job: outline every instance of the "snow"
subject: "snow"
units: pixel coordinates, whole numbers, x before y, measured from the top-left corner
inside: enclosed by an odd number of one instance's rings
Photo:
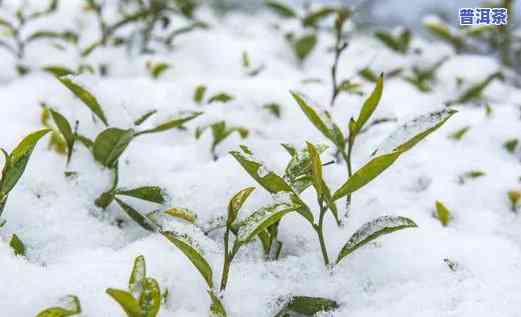
[[[404,155],[383,174],[353,195],[352,212],[340,229],[332,217],[326,217],[326,241],[332,259],[361,225],[385,214],[411,218],[419,228],[394,232],[354,252],[331,271],[323,266],[318,240],[308,222],[297,213],[288,213],[281,222],[278,239],[284,243],[279,261],[265,262],[258,241],[245,246],[234,260],[224,300],[229,316],[272,317],[277,311],[278,298],[290,295],[321,296],[336,300],[342,305],[332,316],[370,317],[377,316],[519,316],[521,265],[521,219],[511,211],[506,193],[519,187],[519,156],[504,151],[502,143],[521,134],[518,89],[502,82],[494,82],[484,93],[494,111],[488,118],[482,106],[454,105],[458,112],[442,127]],[[258,187],[240,211],[241,219],[274,200],[252,179],[228,153],[244,142],[270,170],[282,171],[291,157],[280,144],[289,142],[303,148],[305,142],[328,143],[321,134],[313,127],[291,97],[289,90],[303,91],[326,108],[329,100],[329,68],[332,57],[327,51],[333,40],[323,33],[316,49],[302,67],[298,66],[282,35],[271,27],[275,17],[262,13],[257,16],[234,14],[219,20],[203,9],[202,15],[213,27],[208,31],[198,31],[179,38],[172,52],[129,57],[124,49],[105,48],[94,52],[89,63],[110,63],[110,76],[82,75],[75,78],[98,98],[112,126],[127,129],[144,113],[156,108],[159,112],[140,128],[154,127],[179,111],[205,111],[203,115],[185,125],[190,130],[144,135],[130,144],[120,163],[120,187],[155,185],[162,187],[171,199],[163,206],[132,200],[132,207],[142,211],[180,207],[196,212],[200,225],[226,214],[229,199],[246,186]],[[0,231],[0,310],[2,316],[32,316],[70,293],[79,297],[84,317],[124,316],[119,306],[104,291],[110,287],[126,289],[135,256],[145,255],[148,276],[157,279],[162,289],[168,288],[170,297],[159,313],[160,317],[207,317],[210,302],[204,280],[183,254],[159,234],[150,234],[129,221],[122,229],[114,224],[118,218],[128,219],[115,203],[103,212],[93,204],[98,195],[110,187],[112,174],[95,163],[90,153],[78,145],[67,168],[64,157],[46,148],[48,137],[37,145],[22,179],[10,195],[3,217],[8,222]],[[446,45],[415,38],[413,45],[422,49],[425,56],[396,56],[372,38],[354,36],[341,62],[339,78],[348,78],[367,65],[378,72],[416,63],[430,64],[449,54],[451,59],[441,67],[434,90],[426,95],[399,78],[386,81],[382,100],[373,117],[397,117],[400,122],[378,125],[356,139],[352,164],[356,170],[401,122],[439,109],[439,105],[458,96],[455,77],[463,77],[468,86],[501,68],[494,59],[484,56],[456,56]],[[0,80],[0,145],[10,151],[26,134],[40,128],[40,102],[45,101],[72,121],[80,120],[79,132],[93,139],[104,128],[100,122],[93,123],[90,111],[52,76],[37,71],[18,78],[13,71],[13,60],[2,52],[0,61],[3,71]],[[203,252],[218,279],[223,259],[222,229],[205,235],[190,224],[172,221],[167,228],[190,234]],[[210,132],[197,141],[192,137],[195,127],[219,120],[250,128],[251,134],[245,141],[235,134],[217,147],[218,161],[212,161]],[[28,47],[27,64],[35,66],[58,64],[74,67],[82,60],[74,50],[59,51],[41,42]],[[44,22],[53,27],[83,28],[87,41],[95,35],[92,16],[82,13],[78,0],[64,2],[57,18]],[[349,118],[357,115],[365,97],[345,94],[339,96],[335,107],[327,110],[341,128],[346,129]],[[198,84],[208,85],[209,93],[225,91],[236,97],[232,102],[198,106],[191,99]],[[345,165],[324,165],[324,176],[333,191],[346,181]],[[241,66],[241,53],[247,50],[254,65],[265,64],[267,69],[254,78],[246,77]],[[170,62],[173,66],[157,80],[150,79],[145,66],[149,60]],[[447,228],[432,216],[437,199],[450,209],[454,218]],[[7,242],[15,232],[27,246],[27,257],[16,257]],[[262,106],[273,101],[282,104],[282,119],[273,118]],[[458,176],[471,170],[483,170],[487,175],[459,184]],[[461,141],[450,140],[447,135],[465,126],[472,127]],[[317,209],[312,188],[301,195],[313,210]],[[321,157],[325,163],[334,158],[333,145]],[[323,83],[303,84],[302,79],[321,78]],[[373,88],[373,84],[362,82],[366,96]],[[77,177],[65,178],[64,171],[77,171]],[[458,263],[453,272],[443,259]],[[287,29],[297,27],[288,22]]]

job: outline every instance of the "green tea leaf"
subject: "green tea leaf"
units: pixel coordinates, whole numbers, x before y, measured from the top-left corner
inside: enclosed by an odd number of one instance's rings
[[[300,296],[292,296],[289,301],[275,317],[289,317],[291,313],[300,315],[305,316],[316,316],[316,314],[320,312],[331,311],[340,307],[335,301],[325,298],[316,297]]]
[[[325,185],[322,174],[322,163],[320,159],[320,155],[318,151],[314,145],[308,142],[307,144],[308,151],[310,155],[311,161],[311,168],[313,184],[319,197],[323,197],[324,193],[326,185]]]
[[[115,194],[120,195],[128,196],[156,203],[161,204],[165,202],[165,197],[163,192],[161,188],[156,186],[146,186],[140,187],[134,189],[126,190],[117,190]]]
[[[24,172],[30,157],[38,141],[49,132],[52,130],[48,129],[44,129],[32,133],[25,137],[9,155],[9,159],[4,168],[2,173],[2,177],[0,185],[0,197],[5,197],[14,187]]]
[[[65,140],[67,145],[67,162],[71,162],[70,161],[75,141],[75,137],[71,126],[66,118],[61,114],[53,109],[49,109],[52,117],[58,129]]]
[[[315,34],[307,34],[295,40],[293,44],[293,49],[300,62],[303,62],[313,50],[315,47],[317,43],[317,38]]]
[[[365,69],[360,70],[358,74],[363,78],[368,81],[373,82],[377,82],[379,77],[377,77],[379,76],[370,69],[366,67]]]
[[[144,278],[142,282],[142,286],[143,290],[139,298],[139,303],[144,313],[142,316],[147,317],[156,317],[160,309],[161,301],[161,291],[158,283],[155,279],[151,278]]]
[[[469,126],[468,126],[461,128],[454,132],[449,135],[449,138],[457,141],[461,140],[465,134],[469,131],[471,127]]]
[[[160,77],[163,73],[171,67],[168,63],[154,63],[149,66],[149,70],[152,77],[152,78],[156,79]]]
[[[337,264],[354,251],[379,237],[379,236],[391,233],[403,229],[417,227],[417,225],[411,220],[405,217],[393,216],[382,216],[365,224],[355,232],[341,250],[336,261]]]
[[[205,280],[209,288],[209,289],[213,289],[213,274],[212,270],[210,266],[202,254],[200,250],[195,246],[194,242],[189,236],[177,234],[173,232],[162,232],[162,234],[180,250],[190,261],[197,269]]]
[[[143,123],[149,118],[153,115],[157,113],[157,110],[153,110],[149,111],[144,114],[136,120],[135,119],[134,125],[139,126]]]
[[[277,118],[280,118],[281,116],[281,107],[279,104],[275,103],[268,103],[270,104],[263,105],[263,108],[267,110],[274,116]]]
[[[449,224],[451,216],[451,214],[450,212],[442,202],[438,201],[437,200],[435,205],[436,207],[436,218],[440,221],[443,226],[447,226]]]
[[[127,215],[143,228],[146,230],[151,231],[155,231],[155,228],[151,225],[146,217],[145,217],[139,212],[127,204],[117,198],[115,198],[115,200],[118,204],[125,212]]]
[[[186,123],[196,118],[202,114],[202,112],[188,112],[186,113],[181,113],[177,115],[173,118],[159,125],[152,129],[141,131],[135,134],[136,136],[145,134],[161,132],[176,128],[180,128]]]
[[[242,243],[246,243],[251,241],[262,231],[266,230],[270,226],[277,222],[285,215],[300,208],[300,205],[292,205],[284,203],[277,203],[275,204],[263,207],[257,210],[245,219],[238,223],[238,234],[237,239]]]
[[[76,74],[76,72],[66,67],[60,66],[47,66],[43,68],[43,70],[57,77],[72,75]]]
[[[128,286],[130,291],[133,296],[139,297],[143,290],[143,281],[146,277],[146,264],[144,256],[142,255],[135,258],[134,263],[129,280]]]
[[[203,101],[207,88],[205,85],[198,85],[195,90],[193,99],[197,104],[201,104]]]
[[[12,236],[9,244],[10,246],[14,251],[15,255],[17,255],[24,256],[25,254],[26,249],[24,244],[15,233]]]
[[[192,211],[188,209],[184,208],[172,208],[165,211],[164,210],[164,214],[165,214],[172,217],[182,219],[193,224],[195,224],[197,220],[197,215]]]
[[[219,93],[218,93],[213,96],[209,98],[208,103],[218,102],[225,103],[226,103],[234,99],[234,97],[233,96],[223,92]]]
[[[77,296],[69,295],[60,300],[65,308],[61,307],[52,307],[44,310],[39,313],[36,317],[67,317],[77,315],[81,313],[82,311],[81,307],[80,302]]]
[[[87,106],[107,127],[108,123],[103,110],[99,104],[97,100],[90,92],[80,85],[76,83],[71,79],[73,77],[59,77],[58,80],[67,88]]]
[[[283,3],[279,1],[270,0],[266,0],[268,1],[265,1],[265,4],[276,13],[282,17],[289,18],[293,18],[297,16],[294,10],[288,6],[287,6]]]
[[[457,50],[462,49],[465,44],[462,36],[454,34],[447,25],[438,19],[429,19],[424,21],[424,25],[431,33],[439,38],[444,41],[450,44]]]
[[[126,130],[115,128],[108,128],[99,134],[95,139],[92,151],[96,161],[109,168],[113,168],[136,134],[133,129]]]
[[[109,288],[105,292],[112,297],[121,307],[124,310],[128,317],[139,317],[143,316],[142,310],[137,300],[133,298],[133,297],[129,292],[117,289]]]
[[[400,44],[397,39],[395,39],[391,33],[384,31],[379,31],[375,32],[375,37],[381,41],[383,43],[389,48],[397,52],[401,52],[402,48]]]
[[[331,140],[337,147],[341,148],[345,148],[345,139],[341,131],[336,124],[333,123],[331,116],[327,111],[323,111],[319,114],[310,104],[305,96],[297,92],[291,92],[293,97],[301,109],[312,124],[327,138]]]
[[[383,83],[384,85],[383,73],[379,78],[373,91],[370,96],[366,100],[361,109],[358,117],[356,121],[356,134],[360,131],[370,118],[374,112],[380,101],[383,91]]]
[[[310,13],[303,18],[302,22],[303,26],[308,27],[317,27],[317,24],[323,19],[335,13],[336,13],[336,9],[335,9],[331,7],[324,7]]]
[[[379,175],[389,167],[397,160],[401,153],[402,152],[392,152],[394,153],[378,156],[374,158],[357,171],[335,192],[332,199],[335,201],[343,197],[352,193],[361,188],[367,184]]]
[[[505,142],[504,145],[505,148],[508,152],[513,153],[515,152],[518,146],[519,142],[520,141],[516,138],[512,139],[510,139]]]
[[[254,187],[249,187],[242,190],[235,194],[229,202],[228,206],[227,225],[230,226],[234,223],[237,218],[239,211],[247,199],[255,189]]]

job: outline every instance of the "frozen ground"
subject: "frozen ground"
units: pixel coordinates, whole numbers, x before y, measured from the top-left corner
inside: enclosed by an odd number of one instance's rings
[[[343,228],[336,228],[331,218],[326,238],[330,249],[336,252],[359,225],[377,216],[391,213],[412,218],[420,227],[389,235],[356,252],[332,272],[324,270],[318,244],[308,224],[297,216],[285,217],[279,230],[284,246],[280,261],[264,263],[257,241],[241,252],[233,268],[225,300],[230,316],[273,317],[277,297],[290,294],[329,297],[342,304],[331,316],[499,316],[521,316],[521,219],[509,210],[506,192],[519,186],[519,159],[503,149],[503,141],[520,135],[519,89],[496,82],[484,92],[495,112],[487,119],[483,106],[455,105],[460,112],[419,146],[401,157],[395,165],[355,195],[352,213]],[[332,40],[324,35],[312,56],[299,69],[281,33],[270,28],[273,16],[231,16],[222,22],[210,17],[213,29],[182,36],[171,54],[129,58],[123,50],[106,49],[96,52],[89,61],[110,63],[111,76],[104,78],[85,74],[77,78],[97,96],[113,126],[125,128],[144,112],[156,108],[160,115],[151,119],[150,125],[181,109],[205,111],[204,115],[188,124],[190,131],[178,131],[144,137],[131,144],[123,159],[120,184],[125,186],[160,185],[172,199],[165,205],[192,208],[203,222],[225,212],[229,198],[243,187],[257,185],[227,152],[245,142],[270,166],[279,171],[289,158],[279,143],[290,142],[301,145],[306,141],[324,141],[290,97],[289,89],[304,91],[325,105],[329,99],[328,74],[331,55],[326,52]],[[84,148],[78,146],[70,166],[66,169],[64,157],[48,150],[42,141],[35,151],[24,176],[10,197],[4,214],[7,224],[0,232],[0,309],[2,316],[32,316],[68,293],[79,296],[85,316],[123,316],[119,306],[104,292],[107,287],[125,288],[133,258],[141,253],[146,257],[149,275],[157,279],[163,288],[169,288],[169,300],[158,316],[206,317],[209,301],[204,282],[186,258],[160,235],[147,233],[132,223],[121,229],[110,223],[114,217],[126,217],[115,204],[104,213],[93,204],[94,199],[110,185],[110,173],[97,166]],[[435,90],[425,95],[398,78],[386,81],[383,99],[374,117],[397,117],[401,121],[436,108],[459,94],[454,77],[466,77],[466,84],[482,79],[500,67],[490,57],[454,56],[448,47],[415,39],[413,46],[424,48],[425,56],[399,57],[368,37],[354,37],[341,64],[342,77],[349,77],[368,63],[381,72],[422,60],[433,61],[447,54],[453,58],[441,68]],[[10,151],[25,134],[41,127],[39,102],[46,101],[72,120],[81,120],[80,132],[93,138],[103,127],[92,122],[88,110],[49,74],[36,72],[20,79],[11,74],[12,60],[2,55],[2,83],[0,87],[0,144]],[[219,119],[247,127],[253,132],[244,142],[235,136],[218,147],[219,161],[211,160],[209,133],[196,142],[192,132],[196,126]],[[43,45],[31,48],[28,59],[32,65],[62,64],[74,66],[79,60],[75,51],[59,52]],[[353,157],[357,168],[398,123],[380,124],[359,140]],[[229,103],[198,106],[191,100],[195,86],[204,82],[211,91],[228,91],[237,98]],[[357,113],[364,97],[343,94],[332,111],[338,123],[345,127],[350,116]],[[65,25],[87,25],[93,21],[79,11],[76,1],[65,1],[58,23]],[[214,269],[221,267],[222,253],[221,232],[199,240]],[[247,49],[254,63],[267,65],[266,71],[251,79],[241,70],[241,52]],[[453,213],[454,221],[446,228],[432,216],[435,200],[442,200]],[[174,65],[158,80],[149,79],[145,66],[148,60],[167,61]],[[334,189],[346,180],[344,165],[329,165],[324,172]],[[13,232],[26,243],[27,257],[15,257],[7,242]],[[271,198],[259,187],[242,211],[244,215]],[[461,185],[457,181],[459,175],[478,168],[487,175]],[[261,107],[270,101],[282,104],[282,119],[275,119]],[[459,143],[446,137],[466,125],[472,128]],[[303,78],[323,78],[324,84],[301,84]],[[68,179],[63,176],[65,170],[78,171],[78,178]],[[448,258],[459,265],[452,272],[443,259]],[[140,209],[151,210],[157,206],[135,203]],[[364,83],[364,92],[369,92],[374,84]],[[312,193],[304,195],[313,206]]]

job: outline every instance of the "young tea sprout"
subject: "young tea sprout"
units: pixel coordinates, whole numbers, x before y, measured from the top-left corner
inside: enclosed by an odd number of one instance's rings
[[[241,139],[247,138],[249,134],[249,130],[243,127],[237,126],[227,126],[226,121],[220,121],[209,125],[200,127],[197,128],[195,134],[196,139],[200,139],[204,131],[208,129],[211,130],[213,139],[210,151],[215,162],[218,158],[216,150],[217,146],[235,132],[239,135]]]
[[[10,53],[17,61],[16,69],[21,76],[25,74],[31,69],[23,64],[27,49],[29,45],[35,42],[43,40],[58,40],[75,44],[78,40],[78,35],[70,30],[60,32],[44,29],[36,30],[28,35],[26,30],[34,23],[55,13],[58,8],[59,0],[50,0],[44,10],[28,13],[24,11],[25,4],[20,5],[14,16],[9,19],[4,19],[0,18],[0,27],[6,31],[3,34],[5,39],[0,39],[0,47]]]
[[[343,30],[346,22],[353,12],[347,9],[338,9],[336,17],[334,27],[335,40],[334,51],[334,61],[331,70],[332,92],[330,103],[331,106],[334,106],[336,99],[341,92],[353,92],[354,89],[355,93],[357,87],[353,87],[353,84],[348,80],[344,80],[339,83],[337,77],[338,68],[340,59],[343,52],[347,49],[348,45],[347,40],[346,42],[344,32]]]
[[[135,210],[116,196],[128,196],[160,204],[165,202],[164,195],[159,187],[155,186],[148,186],[131,189],[118,188],[119,176],[119,171],[118,166],[120,158],[130,143],[138,137],[149,134],[159,133],[173,129],[183,128],[184,124],[194,119],[203,113],[199,112],[182,112],[172,118],[149,129],[138,129],[136,128],[124,129],[112,127],[107,128],[98,134],[94,141],[84,136],[76,133],[75,132],[74,139],[79,141],[92,153],[94,160],[104,167],[112,171],[113,175],[113,179],[112,186],[98,197],[95,202],[97,206],[105,209],[115,200],[128,215],[134,220],[138,222],[146,223]],[[102,108],[95,97],[90,92],[80,85],[75,82],[69,77],[62,77],[58,80],[83,102],[93,113],[98,118],[106,125],[108,125],[108,121]],[[139,127],[157,111],[153,110],[146,113],[135,121],[135,126]],[[65,118],[62,115],[60,119],[70,127]],[[67,140],[66,133],[60,129],[64,138]],[[72,144],[69,148],[69,153],[72,153]],[[145,226],[147,229],[152,230],[151,226]],[[59,127],[58,121],[55,121]],[[53,111],[52,114],[57,112]]]
[[[325,216],[330,213],[338,220],[338,212],[335,204],[337,200],[349,195],[365,186],[387,169],[403,154],[444,124],[456,111],[444,109],[417,118],[401,126],[387,138],[385,142],[373,152],[368,162],[356,171],[349,174],[347,181],[335,191],[331,191],[324,180],[319,148],[309,142],[307,145],[308,160],[301,160],[309,165],[310,173],[293,179],[282,177],[267,168],[262,162],[255,158],[251,150],[242,145],[241,151],[231,151],[233,156],[253,179],[274,196],[275,201],[285,200],[299,206],[296,211],[307,220],[317,235],[323,259],[326,266],[337,264],[357,249],[382,235],[399,230],[417,226],[412,220],[403,217],[393,216],[383,216],[367,223],[355,232],[340,251],[334,261],[330,260],[325,239]],[[337,144],[343,144],[343,138],[339,128],[330,121],[326,124],[317,113],[300,94],[294,93],[294,97],[310,119],[324,135]],[[374,94],[369,99],[374,101],[365,104],[357,121],[351,118],[350,129],[351,133],[355,133],[368,120],[375,108],[367,105],[376,105]],[[316,196],[319,210],[314,213],[299,195],[309,184],[313,186]],[[327,120],[331,117],[321,116]],[[318,219],[315,218],[315,213],[319,215]]]
[[[35,316],[37,317],[66,317],[80,315],[82,312],[81,305],[78,297],[73,295],[68,295],[61,299],[60,300],[58,306],[51,307],[42,311]]]
[[[159,312],[162,300],[161,290],[158,282],[153,278],[147,276],[145,259],[142,255],[135,258],[128,284],[128,291],[119,289],[109,288],[105,292],[114,299],[121,307],[128,317],[156,317]]]

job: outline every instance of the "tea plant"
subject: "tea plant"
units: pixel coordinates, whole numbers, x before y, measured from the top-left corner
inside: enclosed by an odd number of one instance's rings
[[[482,95],[484,90],[496,79],[501,81],[505,80],[504,74],[500,72],[496,72],[489,75],[484,79],[470,86],[465,90],[453,101],[450,101],[446,104],[464,103],[480,101],[483,97]]]
[[[197,128],[195,134],[196,139],[200,139],[205,130],[209,129],[211,131],[213,140],[212,141],[211,148],[210,150],[214,161],[218,160],[216,149],[219,144],[236,132],[239,136],[243,139],[247,138],[249,134],[249,130],[246,128],[238,126],[227,126],[226,121],[220,121],[209,125],[200,127]]]
[[[159,312],[162,299],[161,289],[158,282],[153,278],[147,276],[145,259],[142,255],[135,258],[128,284],[128,291],[119,289],[109,288],[105,292],[114,299],[121,307],[128,317],[155,317]]]
[[[27,49],[29,45],[38,41],[53,39],[75,44],[78,40],[78,36],[75,32],[68,30],[60,32],[50,30],[42,29],[33,32],[27,35],[27,29],[33,24],[39,20],[47,17],[53,14],[58,8],[59,0],[49,0],[46,8],[40,11],[30,12],[25,12],[25,5],[22,3],[16,11],[14,16],[8,19],[0,18],[0,28],[6,29],[3,33],[4,39],[0,40],[0,47],[12,55],[17,60],[16,69],[21,76],[31,70],[28,66],[23,64]]]
[[[300,206],[296,211],[306,219],[315,231],[319,242],[323,259],[326,266],[331,264],[325,241],[324,217],[330,212],[339,223],[338,211],[335,205],[336,201],[355,192],[370,182],[392,165],[400,156],[444,124],[456,111],[446,109],[422,116],[400,127],[388,137],[387,141],[374,151],[371,160],[355,172],[349,175],[347,181],[333,193],[323,179],[322,165],[318,148],[309,142],[307,146],[308,159],[303,161],[310,166],[311,177],[298,177],[293,180],[282,177],[266,168],[264,164],[255,158],[251,150],[244,146],[240,147],[242,151],[231,151],[232,155],[255,181],[273,195],[276,201],[284,199]],[[381,235],[417,225],[411,220],[403,217],[383,216],[364,225],[354,233],[339,253],[334,264],[337,264],[354,251]],[[324,115],[320,117],[317,113],[299,93],[293,95],[308,117],[319,130],[334,143],[343,144],[343,138],[339,128],[330,121],[330,117]],[[300,198],[299,193],[308,185],[312,185],[315,191],[319,209],[317,221],[310,207]],[[350,131],[356,133],[369,118],[375,107],[364,107],[358,120],[350,119]],[[371,105],[377,104],[371,101]]]
[[[335,101],[341,91],[350,92],[356,91],[356,85],[354,88],[352,83],[348,80],[343,80],[340,84],[337,78],[338,66],[342,53],[347,49],[348,45],[347,41],[346,41],[343,29],[348,18],[351,16],[352,12],[346,9],[336,11],[336,17],[334,27],[335,40],[334,49],[334,61],[331,67],[331,71],[332,93],[330,103],[331,106],[334,106]]]
[[[44,310],[39,313],[36,317],[66,317],[78,315],[82,313],[81,305],[78,297],[73,295],[68,295],[60,300],[59,306],[52,307]]]
[[[113,180],[112,185],[109,190],[104,192],[96,199],[95,204],[99,207],[105,209],[115,200],[126,213],[134,220],[138,222],[146,223],[134,209],[117,197],[120,196],[128,196],[155,203],[162,203],[166,200],[160,188],[156,186],[147,186],[131,189],[119,188],[119,171],[118,166],[120,157],[125,151],[129,144],[138,137],[148,134],[158,133],[174,129],[182,128],[184,124],[194,119],[203,113],[199,112],[181,112],[176,116],[149,129],[138,130],[133,128],[125,129],[110,127],[104,130],[98,134],[94,141],[82,135],[76,133],[74,139],[79,141],[92,153],[94,160],[104,167],[112,171],[113,175]],[[87,90],[68,77],[62,77],[58,80],[75,95],[106,125],[109,124],[102,108],[95,97]],[[148,112],[136,120],[135,124],[137,128],[150,117],[155,114],[155,110]],[[68,122],[62,115],[62,119],[66,123]],[[153,230],[149,225],[146,229]],[[62,132],[63,135],[67,134]]]
[[[426,67],[418,66],[416,65],[412,67],[410,73],[403,76],[403,79],[417,88],[420,92],[428,92],[432,90],[432,86],[436,79],[436,73],[440,68],[448,59],[448,57],[444,57],[433,65]]]

